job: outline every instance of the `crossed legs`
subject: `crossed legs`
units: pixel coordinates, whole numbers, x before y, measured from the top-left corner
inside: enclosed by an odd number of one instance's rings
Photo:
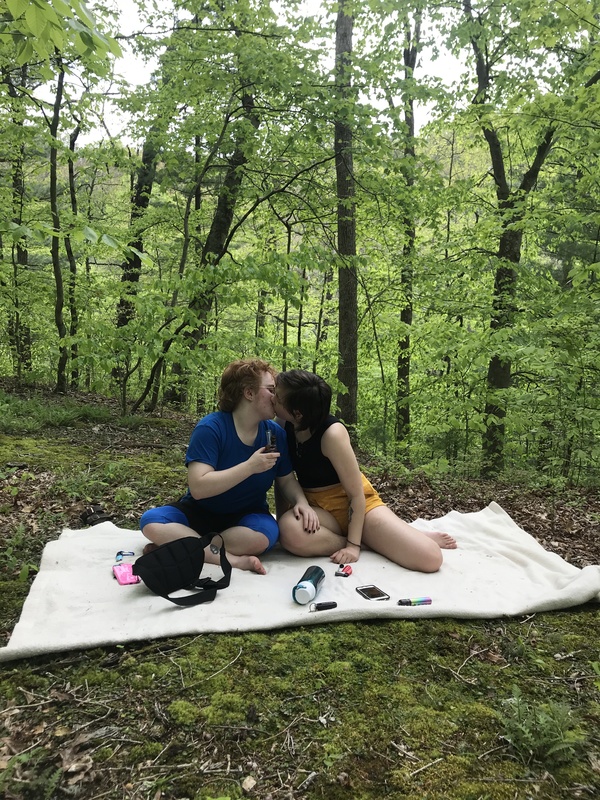
[[[258,556],[268,548],[269,540],[264,534],[242,526],[236,526],[223,531],[221,535],[225,544],[228,559],[233,567],[244,570],[254,571],[259,574],[267,573]],[[161,523],[157,522],[148,522],[142,529],[143,535],[156,545],[160,545],[176,539],[192,536],[200,538],[197,532],[184,524],[176,522]],[[205,550],[205,563],[220,564],[219,554],[213,554],[208,546]]]

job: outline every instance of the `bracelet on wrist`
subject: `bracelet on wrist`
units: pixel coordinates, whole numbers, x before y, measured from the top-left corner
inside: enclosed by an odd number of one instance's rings
[[[350,541],[347,540],[347,545],[351,545],[360,548],[358,549],[362,549],[361,546],[361,544],[354,543]]]

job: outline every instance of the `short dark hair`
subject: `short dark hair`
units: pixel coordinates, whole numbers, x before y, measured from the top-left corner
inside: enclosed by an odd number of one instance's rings
[[[332,394],[331,388],[324,379],[314,373],[299,369],[295,369],[279,373],[276,378],[279,400],[289,413],[300,412],[302,419],[297,429],[302,430],[309,429],[312,433],[326,420],[330,413]]]
[[[225,369],[222,375],[219,391],[218,407],[220,411],[233,412],[242,399],[245,390],[249,388],[258,391],[263,373],[269,373],[274,379],[276,371],[269,363],[260,359],[242,359],[230,363]]]

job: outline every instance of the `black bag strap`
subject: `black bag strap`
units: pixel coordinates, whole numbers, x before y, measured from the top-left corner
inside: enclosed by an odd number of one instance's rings
[[[230,582],[232,568],[230,563],[227,558],[224,544],[221,538],[220,559],[220,565],[223,572],[223,577],[216,581],[210,578],[199,579],[192,584],[193,588],[200,590],[193,594],[182,597],[171,597],[166,594],[160,595],[175,604],[186,607],[198,605],[205,602],[209,602],[215,599],[218,590],[228,587]],[[221,534],[210,533],[201,537],[201,543],[203,548],[209,545],[214,537]]]

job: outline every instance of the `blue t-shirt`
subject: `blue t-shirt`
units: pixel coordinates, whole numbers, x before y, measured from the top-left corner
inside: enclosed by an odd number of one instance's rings
[[[210,414],[200,420],[192,433],[186,454],[186,465],[195,461],[210,465],[217,471],[225,470],[248,460],[254,452],[267,444],[266,433],[269,428],[275,435],[277,451],[281,454],[274,467],[270,470],[252,475],[230,489],[218,495],[197,500],[193,499],[189,490],[182,500],[186,502],[193,502],[198,508],[205,508],[214,513],[235,513],[247,510],[269,510],[266,495],[276,478],[285,476],[292,472],[285,432],[278,424],[271,420],[259,422],[257,437],[252,445],[246,445],[240,439],[235,428],[232,414],[218,411]]]

